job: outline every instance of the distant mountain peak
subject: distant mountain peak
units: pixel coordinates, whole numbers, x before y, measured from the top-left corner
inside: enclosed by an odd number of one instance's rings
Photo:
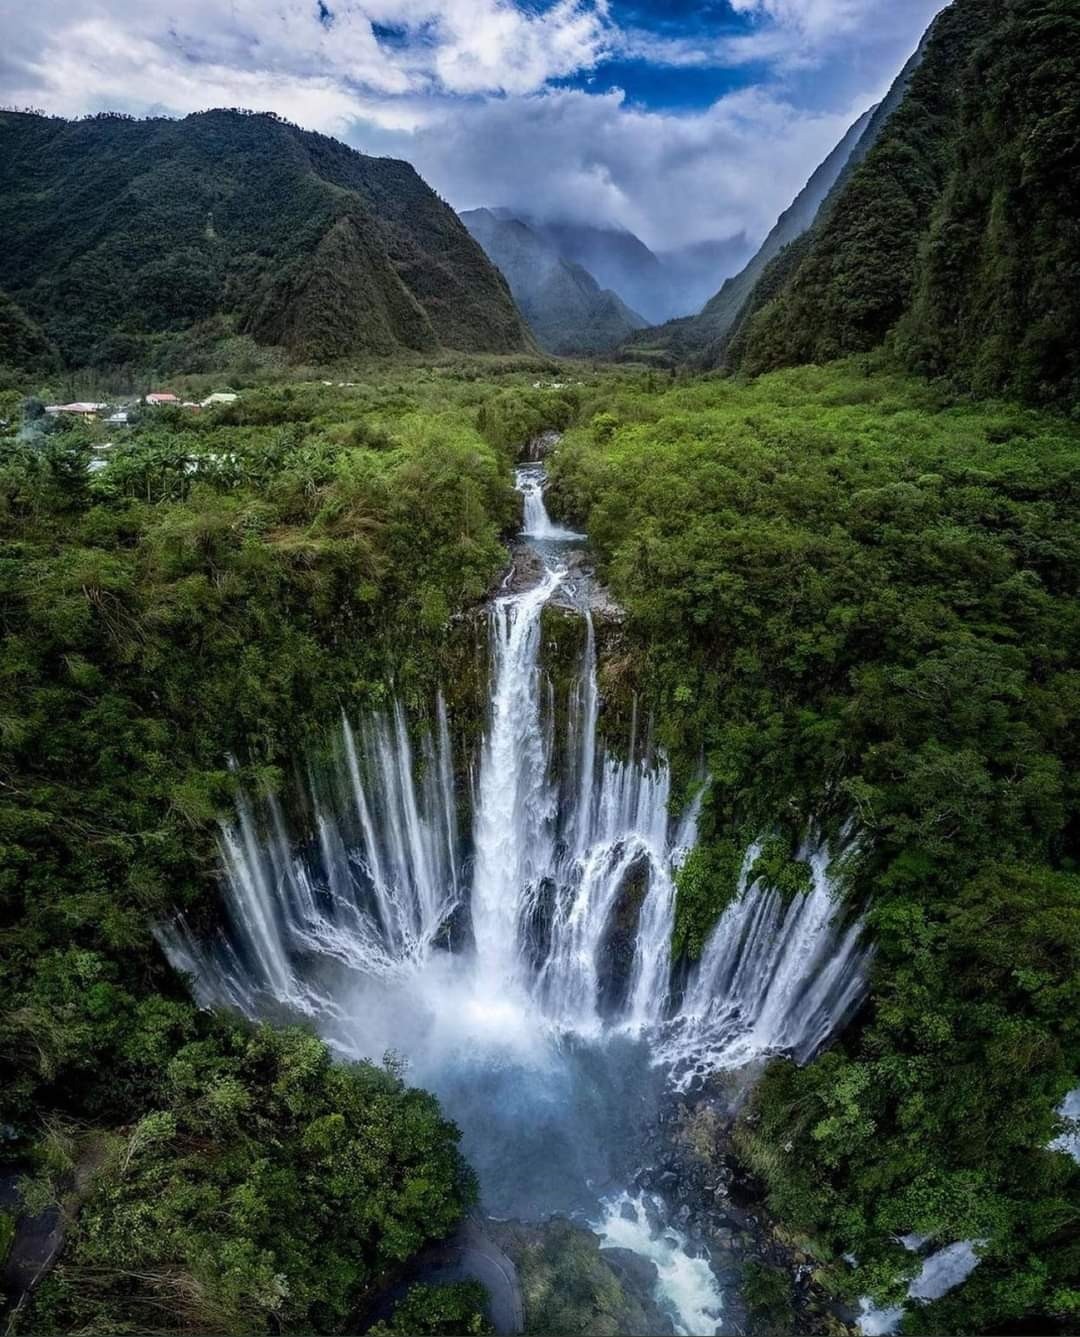
[[[566,355],[603,353],[610,350],[648,322],[627,306],[618,293],[604,287],[588,269],[565,255],[533,220],[523,218],[504,208],[483,208],[462,213],[462,221],[504,275],[519,306],[538,342],[550,352]]]

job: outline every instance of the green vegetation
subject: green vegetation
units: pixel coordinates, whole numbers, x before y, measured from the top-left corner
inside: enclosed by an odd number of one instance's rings
[[[0,385],[4,385],[17,378],[19,372],[47,372],[53,369],[57,361],[56,353],[41,330],[8,295],[0,291]]]
[[[794,1306],[792,1300],[792,1279],[786,1271],[752,1260],[745,1265],[743,1279],[744,1296],[751,1318],[751,1333],[756,1337],[784,1337],[795,1330]]]
[[[27,1320],[33,1331],[174,1331],[348,1330],[350,1316],[386,1272],[454,1223],[473,1191],[451,1128],[428,1097],[405,1089],[394,1071],[331,1066],[325,1046],[305,1034],[257,1031],[198,1012],[155,944],[153,926],[180,907],[197,926],[217,916],[215,830],[240,784],[276,787],[285,766],[339,717],[385,703],[393,690],[417,715],[430,706],[450,649],[452,614],[484,598],[507,558],[499,535],[515,523],[518,504],[499,439],[508,422],[548,426],[530,372],[480,380],[474,367],[385,374],[352,387],[297,384],[244,389],[238,403],[199,415],[151,410],[106,449],[104,426],[51,420],[33,400],[0,441],[0,851],[0,1093],[9,1154],[36,1164],[31,1201],[82,1201],[62,1264]],[[565,419],[568,400],[549,395],[551,421]]]
[[[1080,880],[1077,844],[1080,761],[1080,427],[1009,404],[978,404],[861,359],[759,378],[679,381],[624,369],[555,389],[535,383],[543,367],[472,363],[366,375],[357,385],[242,384],[240,402],[199,415],[152,411],[106,451],[103,425],[54,423],[32,400],[0,443],[0,783],[3,1111],[32,1167],[31,1200],[78,1200],[68,1251],[27,1320],[43,1331],[204,1329],[341,1331],[407,1254],[452,1223],[471,1195],[452,1127],[392,1069],[332,1068],[323,1046],[303,1033],[257,1030],[197,1012],[161,957],[150,930],[179,905],[198,927],[216,916],[214,826],[240,784],[277,786],[286,762],[336,718],[398,697],[420,716],[452,653],[451,617],[484,597],[506,559],[501,537],[518,513],[508,474],[512,448],[548,427],[570,429],[551,463],[554,508],[592,533],[604,575],[628,615],[603,678],[641,691],[685,793],[708,770],[700,846],[679,875],[675,951],[693,958],[734,891],[749,834],[768,837],[751,872],[788,896],[807,885],[797,848],[813,823],[834,836],[852,819],[863,840],[841,881],[852,911],[866,909],[877,954],[869,1003],[837,1045],[806,1068],[772,1064],[737,1130],[740,1154],[767,1184],[770,1206],[838,1293],[896,1299],[918,1263],[893,1237],[985,1240],[983,1262],[962,1290],[910,1318],[912,1329],[978,1331],[1022,1324],[1066,1329],[1077,1309],[1078,1166],[1048,1146],[1056,1108],[1080,1071]],[[506,1237],[521,1269],[532,1331],[638,1331],[648,1316],[604,1260],[567,1225],[568,1235]],[[389,1323],[469,1330],[478,1310],[468,1295],[420,1292]],[[552,616],[544,632],[568,650],[572,639]],[[604,717],[617,730],[625,713],[615,700]]]
[[[864,161],[839,183],[810,234],[774,260],[749,301],[756,314],[743,328],[727,356],[728,363],[754,374],[781,366],[825,361],[879,346],[888,335],[902,364],[984,394],[1006,393],[1026,400],[1074,403],[1080,393],[1080,234],[1074,205],[1080,186],[1080,69],[1075,59],[1080,27],[1073,0],[957,0],[937,18],[922,61],[904,98]]]
[[[115,1078],[144,1087],[148,1109],[138,1120],[99,1139],[92,1189],[74,1221],[62,1259],[35,1297],[31,1332],[195,1332],[342,1331],[369,1288],[430,1238],[448,1234],[474,1195],[473,1184],[457,1153],[457,1130],[441,1118],[433,1097],[406,1089],[391,1071],[332,1063],[325,1045],[305,1032],[262,1029],[251,1033],[193,1016],[188,1006],[156,998],[126,1005],[91,961],[66,976],[86,993],[85,1029],[92,1044],[100,1039],[99,1021],[110,1015],[115,1046],[108,1057]],[[73,993],[56,999],[59,1016],[70,1025],[80,1004]],[[84,1054],[89,1081],[95,1057]]]
[[[302,130],[273,116],[214,110],[175,121],[103,115],[76,122],[26,113],[0,112],[0,283],[29,320],[0,307],[0,363],[31,371],[40,365],[46,349],[30,322],[35,322],[69,366],[128,367],[168,373],[210,370],[261,357],[257,345],[274,345],[294,360],[326,362],[351,356],[449,348],[477,352],[527,351],[531,343],[503,280],[454,214],[405,162],[365,156],[327,137]]]
[[[689,854],[677,875],[676,919],[673,936],[673,949],[677,957],[686,956],[693,961],[699,958],[716,919],[737,893],[739,876],[745,853],[746,839],[716,838],[696,846]]]
[[[493,1329],[484,1316],[483,1310],[486,1299],[484,1288],[474,1281],[442,1286],[414,1285],[403,1300],[396,1306],[391,1321],[376,1324],[368,1330],[372,1337],[392,1337],[395,1333],[405,1337],[462,1337],[466,1335],[491,1333]]]
[[[985,1238],[985,1259],[964,1289],[918,1317],[929,1331],[991,1331],[1013,1322],[1066,1326],[1077,1307],[1080,1167],[1046,1146],[1055,1132],[1055,1109],[1080,1072],[1080,883],[1077,841],[1080,762],[1080,507],[1080,429],[1064,420],[1007,405],[977,405],[857,362],[773,374],[749,386],[723,379],[691,381],[657,396],[629,375],[590,397],[551,465],[564,514],[593,536],[615,597],[625,606],[659,736],[690,783],[703,760],[713,780],[701,821],[706,843],[680,876],[677,948],[693,956],[733,889],[732,869],[747,832],[777,831],[784,839],[766,852],[773,883],[798,889],[790,851],[813,823],[835,833],[852,818],[864,840],[842,879],[852,905],[867,905],[877,953],[869,1005],[838,1047],[803,1070],[781,1062],[764,1079],[740,1132],[742,1153],[767,1182],[773,1210],[821,1258],[834,1262],[837,1289],[893,1297],[917,1264],[891,1237],[912,1230],[940,1242]],[[838,1260],[848,1251],[860,1259],[854,1272]]]
[[[516,1265],[523,1295],[526,1333],[534,1337],[565,1337],[569,1334],[587,1334],[603,1337],[670,1331],[670,1321],[658,1312],[650,1294],[652,1281],[645,1266],[646,1280],[619,1267],[619,1251],[601,1250],[598,1236],[566,1219],[557,1217],[539,1226],[508,1222],[491,1227],[494,1236]]]

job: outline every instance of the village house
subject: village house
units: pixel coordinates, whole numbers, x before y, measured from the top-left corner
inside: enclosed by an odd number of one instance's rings
[[[68,414],[92,417],[109,408],[108,404],[89,402],[74,402],[69,404],[59,405],[45,405],[45,413],[54,416],[62,414]]]
[[[158,406],[179,405],[180,401],[177,395],[170,392],[150,392],[145,397],[145,403],[150,406]]]

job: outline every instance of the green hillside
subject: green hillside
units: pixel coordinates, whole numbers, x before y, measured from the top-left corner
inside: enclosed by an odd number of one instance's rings
[[[195,327],[212,340],[245,334],[257,343],[282,346],[291,358],[323,362],[350,355],[447,348],[472,352],[505,352],[530,347],[529,336],[501,277],[453,213],[405,162],[368,157],[322,135],[307,132],[271,116],[217,110],[176,121],[103,116],[76,122],[24,113],[0,113],[0,285],[55,345],[66,365],[114,365],[144,361]],[[173,360],[191,366],[190,346],[181,343]]]
[[[794,254],[784,251],[765,273],[753,304],[761,307],[726,354],[728,363],[753,373],[865,351],[890,338],[905,365],[983,394],[1007,393],[1031,400],[1069,400],[1080,386],[1080,231],[1075,204],[1080,188],[1080,16],[1069,0],[958,0],[937,19],[906,96],[870,153],[826,204],[813,230]]]
[[[0,371],[7,369],[33,372],[52,369],[56,363],[56,352],[42,331],[6,293],[0,291]]]

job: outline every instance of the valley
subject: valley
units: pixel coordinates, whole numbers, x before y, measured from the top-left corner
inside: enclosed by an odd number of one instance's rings
[[[20,105],[0,111],[0,1321],[5,1337],[107,1333],[197,1337],[314,1333],[770,1337],[1072,1333],[1080,1313],[1080,440],[1078,361],[1080,23],[1067,0],[952,0],[886,70],[875,98],[804,108],[818,145],[774,225],[742,226],[737,167],[701,223],[625,194],[609,132],[563,180],[552,122],[521,177],[491,133],[483,172],[459,117],[531,115],[573,119],[588,104],[693,156],[706,132],[728,152],[778,89],[745,54],[792,37],[783,15],[727,5],[721,46],[682,11],[649,31],[687,99],[722,49],[726,83],[707,108],[647,109],[635,81],[648,61],[622,6],[499,7],[484,42],[522,23],[510,51],[554,60],[539,38],[555,22],[617,38],[530,92],[483,85],[487,45],[451,56],[448,12],[387,22],[327,4],[259,30],[262,87],[293,90],[315,124],[364,88],[368,119],[348,143],[265,110],[53,114]],[[403,136],[429,156],[436,122],[464,183],[447,198],[393,149]],[[169,20],[191,80],[209,50],[222,71],[252,13],[239,7],[224,50]],[[804,22],[798,56],[776,57],[786,98],[818,69]]]

